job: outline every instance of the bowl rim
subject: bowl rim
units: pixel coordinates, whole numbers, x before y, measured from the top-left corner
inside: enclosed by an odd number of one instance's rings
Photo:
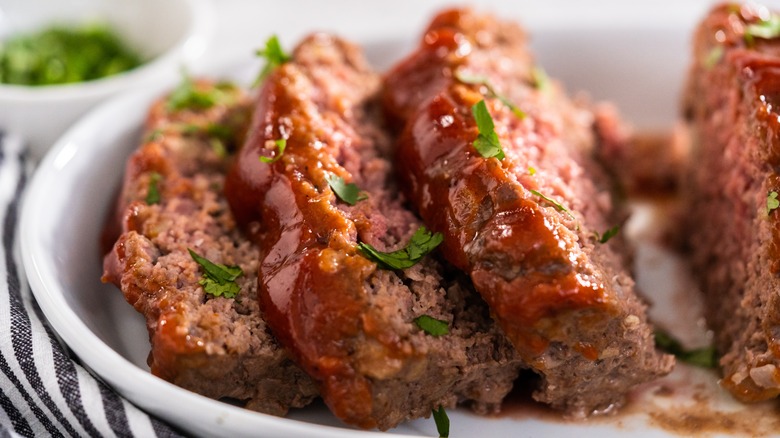
[[[215,31],[216,25],[214,21],[215,13],[213,2],[207,0],[181,0],[189,12],[191,17],[186,29],[177,39],[174,44],[162,53],[133,69],[112,75],[88,81],[53,85],[31,86],[0,83],[0,101],[11,102],[15,101],[34,102],[63,101],[75,98],[82,99],[105,95],[126,88],[139,81],[153,80],[155,74],[170,67],[170,63],[178,63],[184,66],[194,61],[204,53]]]

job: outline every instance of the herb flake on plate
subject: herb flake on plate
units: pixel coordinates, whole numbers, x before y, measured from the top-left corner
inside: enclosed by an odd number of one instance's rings
[[[689,350],[684,348],[680,342],[668,333],[657,328],[654,334],[656,347],[674,356],[681,361],[699,367],[712,369],[718,367],[718,359],[716,350],[714,346],[707,347]]]
[[[450,421],[448,416],[442,405],[437,409],[433,409],[432,413],[437,429],[440,438],[448,438],[450,430]]]

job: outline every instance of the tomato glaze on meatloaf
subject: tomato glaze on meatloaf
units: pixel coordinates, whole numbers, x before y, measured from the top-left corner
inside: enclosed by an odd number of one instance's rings
[[[684,99],[684,115],[691,141],[690,164],[683,186],[685,222],[682,233],[690,251],[693,271],[698,278],[705,300],[705,318],[713,331],[723,373],[721,384],[740,400],[750,402],[774,398],[780,395],[780,214],[775,201],[780,190],[780,36],[770,28],[780,17],[777,13],[757,5],[723,4],[715,7],[703,20],[694,34],[693,58]]]
[[[145,317],[151,344],[148,360],[152,373],[181,387],[215,399],[229,398],[244,404],[248,409],[283,416],[289,408],[305,406],[318,394],[312,380],[292,362],[271,334],[262,316],[256,299],[257,289],[258,252],[256,246],[240,233],[222,191],[226,170],[236,144],[242,141],[250,114],[249,99],[243,91],[230,84],[187,80],[170,95],[156,101],[149,112],[142,145],[129,158],[121,191],[107,228],[109,251],[105,258],[103,279],[118,286],[130,304]],[[241,291],[233,298],[207,294],[200,283],[205,272],[189,253],[189,249],[215,263],[239,266],[244,274],[235,280]]]
[[[390,157],[391,141],[385,129],[377,100],[382,78],[369,67],[358,47],[330,35],[318,34],[305,39],[295,50],[290,61],[276,68],[265,81],[258,98],[249,137],[227,179],[226,192],[235,216],[260,246],[259,282],[261,304],[272,330],[296,361],[316,382],[326,404],[337,417],[358,427],[388,429],[407,419],[430,415],[432,410],[464,403],[481,412],[496,412],[522,365],[514,349],[489,316],[486,306],[464,278],[449,275],[432,254],[410,267],[385,270],[358,248],[361,243],[384,253],[405,248],[422,224],[402,203],[394,182]],[[448,333],[437,335],[426,332],[417,321],[424,316],[446,323]],[[355,184],[362,194],[350,202],[333,187],[335,177],[345,184]]]
[[[447,10],[436,17],[426,31],[418,49],[386,75],[383,106],[393,123],[404,128],[398,142],[396,162],[404,191],[430,229],[444,234],[442,252],[447,260],[470,275],[475,287],[487,302],[493,316],[531,369],[543,378],[534,398],[576,416],[611,411],[624,401],[626,393],[636,385],[669,373],[674,359],[655,350],[652,328],[646,320],[646,306],[636,293],[622,253],[620,236],[602,244],[600,234],[620,223],[621,215],[610,192],[611,181],[594,158],[599,146],[596,119],[591,108],[568,99],[554,81],[543,81],[526,47],[526,35],[517,25],[466,10]],[[494,125],[494,132],[482,132],[475,122],[476,103],[484,100]],[[495,134],[506,157],[484,155],[473,146],[476,140],[485,141]]]

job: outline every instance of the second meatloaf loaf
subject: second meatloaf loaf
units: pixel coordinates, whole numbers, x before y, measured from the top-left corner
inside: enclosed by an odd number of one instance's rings
[[[774,25],[780,18],[762,7],[743,5],[721,5],[711,11],[698,28],[694,42],[694,61],[690,73],[684,108],[692,139],[691,164],[684,186],[686,225],[684,234],[690,247],[694,271],[699,278],[705,299],[706,320],[713,331],[723,373],[722,385],[742,401],[757,401],[777,397],[780,393],[780,228],[779,198],[780,188],[780,38]]]
[[[452,264],[468,273],[496,319],[528,365],[543,378],[535,398],[577,416],[613,410],[633,386],[668,373],[674,358],[655,351],[652,330],[645,318],[645,305],[637,296],[623,258],[619,252],[620,237],[608,241],[603,234],[620,222],[609,191],[609,182],[593,156],[598,147],[593,112],[570,101],[555,84],[542,79],[525,46],[525,36],[518,26],[465,10],[451,10],[438,15],[425,33],[419,49],[387,75],[384,107],[395,122],[405,127],[398,144],[397,161],[406,194],[430,228],[444,234],[443,253]]]

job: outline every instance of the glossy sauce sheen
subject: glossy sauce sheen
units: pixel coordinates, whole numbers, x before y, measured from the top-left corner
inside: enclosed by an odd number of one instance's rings
[[[578,261],[571,259],[571,245],[560,233],[569,233],[561,224],[551,221],[539,199],[528,190],[536,187],[520,184],[514,172],[527,169],[527,163],[511,163],[493,158],[484,158],[471,146],[479,133],[470,110],[484,96],[454,79],[454,72],[468,58],[473,36],[458,32],[459,11],[439,15],[427,32],[420,50],[389,74],[385,103],[391,116],[400,121],[411,119],[400,139],[397,160],[403,187],[424,220],[431,228],[444,234],[443,252],[450,262],[469,273],[477,289],[489,304],[494,315],[517,348],[528,359],[540,354],[555,336],[556,328],[547,322],[571,310],[606,306],[608,300],[602,283],[580,276]],[[591,360],[597,359],[599,351],[587,344],[574,347]],[[491,114],[502,110],[500,100],[486,99]],[[504,141],[504,148],[512,147]]]
[[[701,24],[694,37],[695,49],[688,101],[693,138],[694,159],[699,166],[690,179],[686,192],[694,196],[687,230],[692,247],[692,265],[700,280],[706,299],[708,324],[714,329],[716,345],[721,355],[722,385],[742,402],[755,402],[776,398],[780,392],[780,344],[778,336],[780,302],[776,295],[776,280],[780,267],[780,216],[767,210],[767,195],[780,190],[780,49],[776,38],[751,37],[749,28],[758,24],[772,12],[757,4],[746,3],[741,5],[721,5],[714,8]]]
[[[261,249],[260,286],[259,299],[267,321],[279,340],[293,355],[297,363],[319,383],[321,395],[336,416],[347,422],[365,428],[378,427],[377,420],[372,417],[373,401],[371,382],[361,370],[359,346],[367,346],[386,363],[405,364],[404,360],[419,354],[376,314],[367,303],[366,282],[376,270],[376,265],[358,253],[356,243],[360,228],[367,225],[353,219],[336,206],[337,200],[326,180],[328,173],[350,177],[337,161],[338,150],[335,143],[356,141],[348,124],[353,123],[350,102],[341,101],[312,82],[310,74],[294,61],[278,68],[266,81],[258,98],[252,131],[226,181],[225,192],[238,222],[252,231],[252,224],[262,220],[262,229],[254,237]],[[286,148],[280,159],[273,163],[262,163],[258,157],[273,155],[273,141],[286,138]]]

